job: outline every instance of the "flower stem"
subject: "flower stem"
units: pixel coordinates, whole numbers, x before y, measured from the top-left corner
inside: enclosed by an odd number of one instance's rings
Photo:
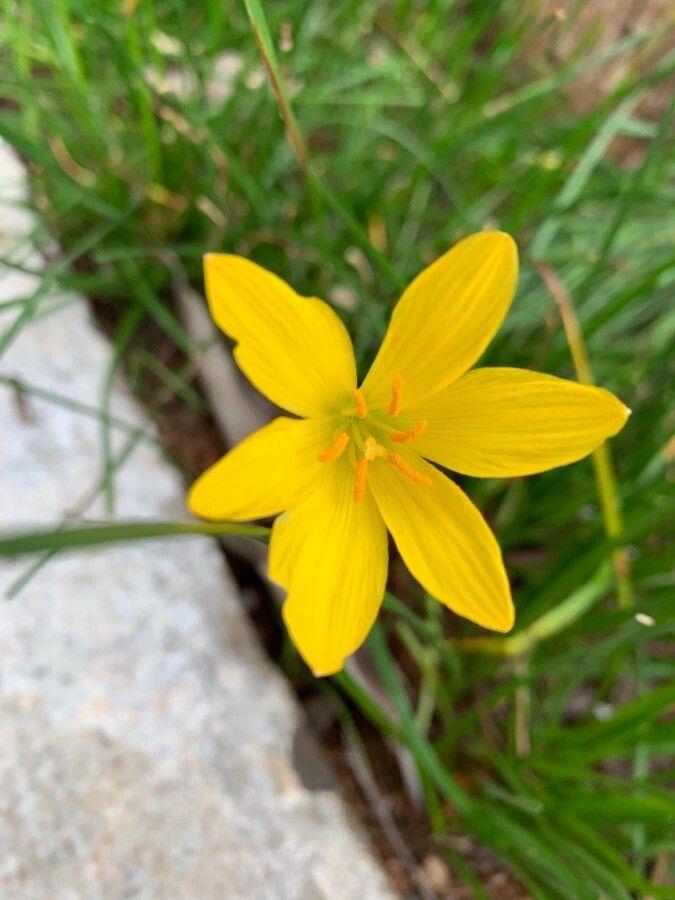
[[[531,746],[530,725],[531,697],[529,685],[527,680],[529,671],[529,657],[524,653],[515,658],[513,666],[515,675],[518,680],[518,684],[515,690],[515,749],[517,757],[524,757],[530,754]]]
[[[589,580],[570,595],[522,630],[505,638],[488,636],[463,638],[450,643],[451,647],[469,652],[478,652],[510,658],[528,654],[540,643],[551,638],[576,621],[604,596],[611,582],[611,570],[608,562],[603,562],[595,573]]]
[[[592,458],[596,483],[602,514],[605,533],[615,545],[611,557],[617,588],[618,604],[621,609],[633,606],[634,595],[630,571],[630,559],[625,547],[616,546],[624,537],[624,528],[619,496],[611,451],[605,442],[593,453]],[[537,262],[536,268],[558,307],[578,380],[585,384],[594,384],[594,379],[579,322],[570,297],[557,275],[547,263]]]
[[[634,605],[634,594],[630,571],[630,559],[625,548],[618,545],[624,535],[623,521],[612,457],[608,445],[604,444],[592,455],[598,493],[601,505],[605,532],[615,545],[611,555],[617,589],[617,600],[619,608],[628,609]],[[549,265],[541,262],[535,264],[543,281],[557,304],[578,378],[582,383],[593,384],[594,380],[583,337],[572,301],[559,278]],[[639,742],[636,747],[633,763],[633,777],[638,782],[645,781],[649,772],[649,749],[647,743]],[[632,830],[632,843],[634,859],[638,872],[643,870],[645,838],[643,826],[636,824]],[[610,663],[606,685],[612,685],[621,668],[624,655],[618,654]],[[641,675],[641,652],[636,648],[634,659],[637,695],[641,695],[644,690]]]
[[[309,165],[309,154],[307,146],[291,106],[282,78],[276,54],[261,3],[257,0],[243,0],[249,18],[252,32],[257,44],[274,94],[283,120],[285,125],[288,142],[302,169],[306,171]]]

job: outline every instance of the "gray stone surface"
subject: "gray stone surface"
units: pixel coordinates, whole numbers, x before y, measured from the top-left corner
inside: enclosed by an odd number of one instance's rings
[[[0,898],[303,898],[379,898],[392,896],[383,876],[334,790],[307,790],[293,764],[293,744],[302,716],[287,685],[265,658],[244,615],[217,545],[209,539],[185,538],[58,556],[38,571],[13,601],[0,605]],[[96,488],[101,467],[101,428],[95,419],[0,385],[0,528],[60,521],[75,510],[93,519],[104,513]],[[110,362],[110,349],[89,321],[86,305],[75,296],[67,306],[41,299],[42,317],[30,322],[0,361],[1,373],[96,407]],[[184,515],[182,482],[152,441],[142,440],[113,481],[119,517],[172,517]],[[14,204],[22,199],[21,169],[7,148],[0,146],[0,257],[18,253],[31,266],[39,260],[26,254],[24,239],[32,220]],[[36,277],[0,267],[0,301],[32,293]],[[111,411],[126,422],[142,422],[142,416],[120,386],[113,391]],[[0,566],[0,593],[28,569],[26,560]],[[18,309],[0,309],[0,336],[14,320]],[[119,450],[129,437],[123,428],[114,428],[114,445]]]

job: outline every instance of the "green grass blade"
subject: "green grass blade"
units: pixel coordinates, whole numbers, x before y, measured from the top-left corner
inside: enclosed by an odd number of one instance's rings
[[[269,536],[270,531],[267,527],[228,522],[214,523],[191,521],[178,522],[148,521],[105,524],[95,524],[77,527],[27,531],[0,535],[0,558],[14,558],[36,553],[87,548],[109,544],[165,537],[196,535],[210,535],[214,536],[237,535],[254,538],[265,541]]]

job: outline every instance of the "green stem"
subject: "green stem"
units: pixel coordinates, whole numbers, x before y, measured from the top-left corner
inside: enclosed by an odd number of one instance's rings
[[[514,726],[516,755],[520,757],[529,756],[531,748],[530,725],[531,697],[530,688],[527,679],[529,668],[529,657],[525,653],[516,657],[513,664],[515,674],[519,682],[515,690],[515,721]]]
[[[582,332],[570,297],[552,268],[544,263],[537,263],[536,266],[547,288],[558,306],[577,377],[582,384],[595,384]],[[611,452],[607,444],[603,444],[592,455],[595,478],[601,509],[605,533],[615,545],[624,538],[624,527],[617,484]],[[611,556],[617,586],[618,604],[622,609],[633,606],[634,596],[630,572],[630,559],[624,547],[615,546]]]
[[[527,627],[515,634],[506,638],[484,637],[466,638],[455,642],[454,646],[464,651],[488,653],[509,658],[517,657],[528,653],[542,641],[552,637],[574,622],[603,597],[611,583],[611,569],[609,563],[604,562],[590,580]]]
[[[634,594],[630,571],[630,559],[625,548],[617,545],[624,537],[624,526],[612,456],[608,444],[603,444],[592,456],[597,488],[601,506],[605,533],[615,545],[611,556],[617,589],[617,601],[620,609],[630,609],[634,604]],[[537,267],[544,282],[558,306],[577,375],[582,383],[593,384],[594,380],[582,333],[572,301],[560,280],[550,266],[540,263]],[[633,777],[638,781],[644,781],[649,771],[649,749],[645,742],[639,742],[636,747],[633,763]],[[636,866],[640,872],[644,865],[645,834],[643,825],[636,825],[632,832],[632,843]],[[624,658],[623,654],[619,654],[611,661],[606,681],[607,686],[613,684],[621,668]],[[641,679],[641,652],[637,649],[634,656],[637,695],[643,694],[644,686]]]

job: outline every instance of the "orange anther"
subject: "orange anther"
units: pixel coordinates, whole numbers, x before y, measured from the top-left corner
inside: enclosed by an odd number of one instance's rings
[[[356,414],[358,418],[365,418],[368,414],[368,410],[364,395],[360,389],[353,389],[352,395],[356,404]]]
[[[390,452],[387,456],[387,460],[413,482],[420,485],[430,485],[432,480],[413,469],[398,453]]]
[[[349,439],[347,432],[341,432],[336,438],[332,445],[329,447],[318,456],[318,460],[322,462],[326,462],[334,460],[341,456],[347,446]]]
[[[420,436],[426,428],[428,423],[427,420],[421,420],[411,429],[405,432],[395,432],[391,434],[391,439],[393,442],[406,444],[411,442]]]
[[[398,374],[394,379],[392,385],[392,399],[386,411],[390,416],[396,416],[400,412],[402,396],[403,383],[403,378]]]
[[[367,471],[369,463],[368,459],[362,457],[357,464],[356,473],[356,480],[354,490],[354,498],[356,502],[361,502],[365,494]]]

